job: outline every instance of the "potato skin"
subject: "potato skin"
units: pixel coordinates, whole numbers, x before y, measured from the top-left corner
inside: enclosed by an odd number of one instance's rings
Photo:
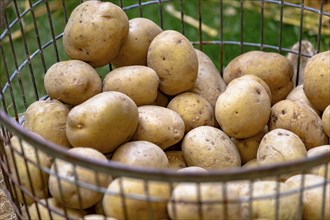
[[[83,102],[102,91],[102,83],[101,79],[95,69],[88,64],[82,61],[78,60],[69,60],[67,61],[61,61],[54,64],[48,69],[45,75],[44,80],[44,86],[46,91],[50,98],[54,99],[58,99],[64,103],[71,105],[75,105],[79,104]]]
[[[193,46],[187,38],[179,32],[172,30],[166,30],[157,35],[150,44],[147,56],[147,66],[155,70],[160,79],[160,84],[159,89],[164,93],[168,95],[173,96],[185,91],[189,90],[193,87],[197,77],[198,69],[198,59]]]
[[[315,55],[309,60],[306,65],[304,75],[304,91],[308,99],[312,104],[315,108],[322,112],[330,103],[330,50]]]
[[[120,67],[113,70],[108,73],[105,77],[103,81],[103,91],[116,91],[121,92],[125,94],[131,98],[136,104],[138,106],[152,104],[155,100],[158,94],[159,78],[156,72],[152,69],[148,67],[144,66],[135,65],[131,66]]]
[[[76,59],[84,61],[88,63],[95,68],[100,67],[110,63],[118,54],[121,45],[128,35],[129,29],[129,21],[125,12],[118,6],[110,2],[92,1],[86,1],[77,6],[72,12],[64,30],[63,39],[63,46],[66,53],[71,59]]]
[[[323,112],[322,116],[321,120],[322,118],[322,124],[324,131],[330,139],[330,104]]]
[[[328,153],[330,152],[330,145],[323,145],[319,146],[312,148],[307,151],[307,157],[311,157],[323,154]],[[330,163],[327,165],[325,165],[314,167],[310,170],[311,174],[320,175],[318,176],[326,177],[326,175],[329,180],[330,178]],[[326,171],[326,166],[327,168],[327,173],[325,173]]]
[[[309,106],[297,101],[289,100],[283,100],[272,106],[271,117],[268,124],[269,130],[272,130],[278,128],[282,128],[290,131],[294,133],[299,136],[305,145],[307,150],[314,147],[327,144],[328,143],[328,139],[322,128],[322,123],[321,119],[314,110],[309,107]]]
[[[121,46],[118,54],[116,58],[111,62],[116,68],[124,66],[137,65],[142,65],[147,66],[147,55],[149,46],[152,41],[158,34],[162,32],[162,29],[155,23],[151,20],[146,18],[134,18],[129,20],[129,32],[127,37]]]
[[[178,170],[184,168],[188,167],[187,166],[185,159],[184,159],[182,151],[174,150],[168,150],[170,151],[165,151],[165,153],[168,159],[169,163],[169,168]]]

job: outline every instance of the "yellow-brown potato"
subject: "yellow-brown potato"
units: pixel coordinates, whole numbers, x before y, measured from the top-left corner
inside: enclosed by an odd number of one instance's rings
[[[113,151],[122,144],[129,141],[133,135],[137,127],[139,118],[137,107],[133,100],[123,93],[115,91],[106,91],[108,92],[103,92],[94,96],[83,103],[74,107],[69,113],[66,128],[66,134],[73,147],[89,147],[94,148],[103,153],[109,153]]]
[[[84,216],[82,216],[84,217],[79,220],[118,220],[115,218],[109,217],[103,216],[105,215],[95,214],[89,214]]]
[[[184,134],[185,127],[184,122],[180,115],[174,111],[163,107],[151,105],[147,105],[143,106],[139,106],[138,109],[139,116],[138,126],[131,140],[142,140],[149,141],[157,145],[164,150],[169,147],[179,142],[183,138]]]
[[[330,138],[330,105],[323,111],[322,116],[322,123],[323,129],[327,136]]]
[[[214,111],[211,105],[206,99],[199,95],[194,93],[188,92],[184,92],[179,94],[172,98],[170,102],[168,103],[167,108],[172,110],[176,112],[180,115],[183,120],[185,124],[185,131],[186,133],[195,128],[201,126],[214,126],[215,122],[214,115]]]
[[[182,34],[174,30],[166,30],[157,35],[152,41],[148,50],[147,59],[147,65],[156,71],[160,79],[160,84],[159,89],[164,93],[171,96],[176,95],[182,92],[190,90],[194,85],[197,77],[198,69],[198,59],[194,48],[188,39]]]
[[[282,128],[290,131],[294,133],[299,136],[305,145],[307,150],[314,147],[327,144],[328,143],[328,139],[322,128],[322,121],[315,111],[307,105],[302,103],[298,101],[290,100],[283,100],[272,106],[271,115],[268,126],[269,130],[272,130],[278,128]]]
[[[93,67],[86,63],[82,61],[78,60],[70,60],[66,61],[61,61],[54,64],[48,69],[45,75],[44,80],[44,86],[47,93],[49,97],[53,99],[57,99],[67,104],[71,105],[75,105],[79,104],[83,102],[102,91],[102,83],[101,79],[96,71]]]
[[[219,72],[215,66],[213,62],[207,54],[197,49],[195,49],[196,54],[198,59],[198,72],[196,81],[192,89],[189,90],[189,92],[192,92],[200,95],[208,101],[214,109],[215,107],[216,101],[220,94],[224,92],[226,88],[226,85],[223,80]]]
[[[148,167],[157,168],[161,169],[168,168],[169,164],[168,158],[163,150],[158,146],[148,141],[131,141],[118,147],[114,152],[111,159],[113,161],[125,164],[129,166],[138,167]]]
[[[81,185],[82,183],[92,185],[96,187],[100,187],[106,188],[109,183],[109,175],[102,173],[96,172],[93,170],[84,167],[78,166],[74,166],[72,163],[56,158],[53,163],[51,167],[52,172],[56,173],[56,175],[51,175],[49,178],[49,191],[52,196],[66,207],[76,209],[85,209],[90,207],[94,205],[101,199],[102,195],[101,193],[89,188],[87,188]],[[70,148],[68,152],[87,158],[96,160],[101,161],[107,162],[107,158],[100,152],[94,149],[85,147]],[[70,178],[71,182],[67,180],[63,179],[59,179],[58,176],[61,178]]]
[[[252,159],[248,161],[242,165],[242,168],[253,167],[259,166],[258,165],[256,157],[255,159]]]
[[[329,182],[325,184],[326,179],[320,176],[309,174],[302,175],[298,173],[298,175],[293,176],[286,180],[285,184],[292,190],[296,190],[295,193],[298,197],[301,187],[303,187],[303,195],[301,196],[302,200],[302,216],[304,220],[312,220],[321,219],[322,214],[325,220],[330,220],[330,186]],[[324,210],[321,208],[324,203]],[[301,184],[303,180],[303,185]],[[325,194],[323,193],[325,189]]]
[[[205,173],[209,172],[205,169],[201,167],[195,166],[187,166],[189,167],[185,167],[177,170],[178,173],[195,173],[202,172],[200,173]]]
[[[158,34],[162,32],[162,29],[155,23],[151,20],[146,18],[134,18],[129,20],[129,31],[128,35],[126,39],[121,46],[118,54],[116,58],[111,62],[116,68],[124,66],[137,65],[142,65],[147,66],[147,55],[149,46],[152,41]]]
[[[66,135],[66,128],[67,118],[70,110],[69,106],[55,99],[48,99],[46,100],[41,100],[33,102],[27,109],[24,115],[24,125],[27,129],[40,135],[47,140],[67,148],[72,147]]]
[[[168,169],[169,168],[178,170],[187,167],[187,165],[183,156],[182,151],[174,150],[170,150],[172,151],[165,151],[165,153],[168,159],[169,163]]]
[[[272,99],[271,91],[267,83],[259,77],[255,75],[249,74],[245,74],[247,75],[243,75],[239,78],[244,79],[249,79],[254,80],[261,84],[264,88],[266,91],[268,95],[270,100]]]
[[[48,194],[48,181],[49,175],[45,172],[43,172],[39,166],[45,169],[49,169],[51,165],[51,160],[52,158],[32,145],[20,139],[16,136],[13,136],[10,140],[10,145],[5,146],[6,161],[9,168],[12,176],[11,178],[19,182],[19,186],[22,187],[38,199],[47,198]],[[35,200],[26,193],[22,191],[17,187],[15,187],[17,194],[17,201],[22,204],[31,205]],[[38,135],[35,135],[35,138],[42,138]],[[21,153],[24,157],[20,155]]]
[[[308,99],[312,104],[315,108],[322,112],[330,103],[330,50],[322,52],[313,56],[307,63],[305,68],[304,77],[304,91]]]
[[[120,47],[125,39],[127,38],[129,30],[129,21],[125,12],[118,6],[110,2],[92,1],[86,1],[77,6],[72,12],[65,27],[63,37],[63,46],[66,54],[72,59],[76,59],[84,61],[95,67],[101,67],[111,62],[118,54]]]
[[[271,103],[268,94],[262,85],[255,80],[249,79],[244,79],[239,77],[235,79],[228,84],[227,89],[218,97],[215,109],[215,115],[217,121],[224,132],[231,137],[236,138],[246,138],[251,137],[263,131],[268,122],[271,109]]]
[[[159,90],[158,90],[156,99],[155,100],[153,104],[151,105],[155,105],[163,107],[167,107],[167,106],[169,102],[169,97],[163,93]]]
[[[103,91],[116,91],[124,93],[128,96],[135,102],[137,106],[145,105],[154,103],[158,93],[159,78],[156,72],[152,69],[148,67],[135,65],[136,66],[127,66],[118,68],[111,71],[106,75],[103,81]]]
[[[249,51],[237,57],[230,61],[225,70],[223,78],[226,84],[229,84],[229,82],[238,77],[247,74],[251,74],[257,76],[266,82],[269,87],[271,91],[272,95],[271,103],[274,104],[279,101],[286,98],[287,94],[292,90],[293,86],[291,79],[293,75],[293,67],[287,58],[279,53],[259,51]]]
[[[198,166],[207,169],[220,169],[236,167],[241,167],[241,160],[236,146],[226,134],[221,130],[217,128],[209,126],[201,126],[192,130],[186,134],[181,144],[183,155],[188,166]]]
[[[116,179],[109,185],[102,202],[104,211],[107,216],[116,218],[120,220],[123,219],[133,220],[137,218],[142,219],[169,219],[166,211],[166,206],[171,194],[171,185],[165,182],[151,181],[146,182],[141,179],[136,179],[124,177],[121,177]],[[124,201],[122,196],[124,196]]]
[[[237,192],[232,190],[230,187],[226,187],[226,194],[224,194],[224,186],[220,183],[203,183],[199,184],[193,183],[180,183],[174,187],[170,201],[168,202],[167,209],[170,219],[176,220],[177,219],[187,219],[191,220],[204,219],[240,219],[240,208],[238,200],[238,196]],[[222,201],[226,201],[225,205]]]
[[[330,161],[329,164],[325,165],[326,164],[319,166],[315,167],[311,169],[311,173],[317,175],[330,179]],[[311,157],[319,155],[330,152],[330,145],[321,145],[308,150],[307,153],[307,157]],[[326,172],[327,169],[327,174]]]

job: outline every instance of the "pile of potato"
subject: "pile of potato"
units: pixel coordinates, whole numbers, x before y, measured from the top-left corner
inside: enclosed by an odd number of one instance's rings
[[[112,161],[130,166],[163,169],[175,169],[179,172],[204,172],[250,166],[262,166],[305,158],[330,152],[329,138],[330,134],[330,50],[312,56],[306,65],[303,84],[296,87],[293,78],[293,67],[287,57],[277,53],[258,51],[250,51],[235,58],[227,65],[222,77],[207,54],[195,48],[184,35],[174,30],[162,30],[157,24],[146,18],[129,19],[121,8],[109,2],[87,1],[77,6],[72,13],[64,30],[63,41],[64,50],[71,59],[53,64],[44,76],[44,86],[49,98],[32,103],[25,112],[23,126],[34,133],[37,138],[42,138],[60,145],[69,152],[88,158],[105,162]],[[18,192],[18,201],[28,206],[26,213],[31,219],[61,218],[64,213],[72,218],[101,219],[141,219],[246,219],[251,215],[253,219],[274,219],[276,208],[276,191],[284,192],[300,189],[302,174],[289,174],[278,178],[260,179],[250,186],[247,181],[220,183],[175,183],[171,186],[168,182],[149,181],[148,185],[142,180],[119,176],[111,176],[72,164],[37,151],[32,146],[13,137],[11,143],[18,152],[24,151],[25,158],[29,158],[28,163],[17,153],[7,161],[12,170],[13,174],[28,191],[23,194]],[[324,202],[322,187],[304,191],[302,208],[299,204],[299,191],[279,197],[278,219],[320,219],[322,204],[326,204],[324,219],[330,219],[330,183],[325,184],[327,191]],[[330,166],[313,167],[304,177],[305,187],[330,180]],[[111,63],[113,68],[102,80],[96,69]],[[41,164],[52,171],[50,176],[31,163]],[[271,196],[260,200],[253,199],[251,210],[247,199],[251,197]],[[27,192],[32,192],[40,200],[36,203]],[[47,206],[41,204],[47,204],[57,211],[48,212]],[[7,145],[6,155],[14,154]],[[76,181],[82,182],[85,186],[77,187]],[[120,195],[127,196],[124,201]],[[104,189],[106,193],[95,189]]]

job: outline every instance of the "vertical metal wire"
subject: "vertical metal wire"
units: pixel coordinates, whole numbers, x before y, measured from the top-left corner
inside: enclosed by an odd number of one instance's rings
[[[320,3],[319,21],[318,28],[317,43],[317,49],[316,53],[319,53],[320,51],[321,36],[322,26],[322,19],[324,2],[325,1],[321,0]]]
[[[197,219],[204,219],[203,216],[203,210],[202,205],[203,205],[202,201],[201,192],[201,183],[199,182],[195,184],[197,193],[197,200],[198,212],[198,216],[199,218]]]
[[[326,193],[330,194],[329,190],[327,193],[327,189],[330,189],[330,187],[327,186],[329,186],[327,182],[328,178],[329,178],[328,173],[328,166],[330,166],[330,163],[324,165],[324,170],[325,174],[322,188],[323,189],[322,192],[322,199],[321,214],[321,218],[319,219],[325,219],[325,213],[326,209],[325,209],[326,207],[325,206],[327,202],[327,195]]]
[[[68,22],[68,14],[65,1],[66,0],[62,0],[63,14],[64,14],[65,24]]]
[[[200,0],[198,2],[198,10],[199,26],[199,48],[202,52],[203,50],[203,45],[202,41],[203,43],[202,30],[202,1]]]
[[[295,85],[298,86],[299,82],[300,67],[301,55],[301,49],[302,45],[301,44],[303,36],[303,25],[304,9],[304,0],[301,0],[300,8],[301,7],[300,13],[300,17],[299,34],[299,42],[298,53],[297,66],[296,71],[297,69],[296,80],[297,78]]]
[[[158,0],[159,10],[160,21],[160,25],[161,29],[164,29],[163,18],[163,11],[162,0]]]
[[[45,2],[48,18],[49,23],[51,32],[53,46],[54,46],[55,53],[57,62],[61,61],[60,60],[59,57],[59,53],[58,51],[56,38],[53,24],[51,13],[49,6],[49,5],[48,1],[50,0],[45,0]]]
[[[280,180],[279,182],[280,177],[278,176],[276,176],[276,188],[275,192],[276,190],[275,201],[275,214],[274,218],[277,219],[279,219],[280,205],[280,197],[281,199],[280,195],[281,193],[280,184]]]
[[[142,8],[141,0],[138,0],[138,3],[139,7],[138,5],[139,11],[139,16],[142,17],[143,17]]]
[[[125,217],[125,219],[128,219],[128,212],[126,202],[126,198],[127,200],[125,193],[124,186],[123,186],[125,179],[122,179],[126,177],[119,177],[118,179],[119,183],[118,181],[119,187],[119,193],[118,197],[119,195],[121,199],[121,205],[123,209],[124,213],[123,213]],[[127,178],[126,181],[129,181]]]
[[[145,201],[147,205],[147,209],[148,215],[147,213],[148,219],[154,219],[153,213],[152,200],[150,193],[149,186],[149,181],[144,179],[143,181],[144,195],[146,196],[146,200]]]
[[[180,0],[180,6],[181,20],[181,32],[184,36],[185,34],[184,19],[184,12],[183,3],[184,5],[183,1],[185,0]]]
[[[240,54],[244,53],[243,52],[243,48],[244,36],[244,4],[244,0],[240,0]]]
[[[223,214],[224,219],[228,219],[228,211],[227,196],[227,184],[228,183],[224,182],[220,184],[222,184],[222,201],[221,201],[223,206],[223,210],[224,216]]]
[[[261,15],[260,20],[260,50],[263,50],[264,48],[264,0],[261,0],[260,5],[260,13]]]
[[[279,33],[278,48],[278,52],[281,53],[282,51],[282,42],[283,32],[282,34],[283,30],[283,18],[284,14],[283,16],[284,7],[283,7],[284,5],[283,0],[281,0],[280,3],[280,25],[279,29],[280,27]]]
[[[305,177],[304,173],[302,173],[301,177],[300,181],[301,180],[300,184],[299,193],[299,199],[298,210],[302,210],[303,206],[304,189],[305,185]],[[302,214],[303,213],[299,213],[298,219],[301,219],[303,217]]]
[[[222,78],[223,76],[224,60],[224,41],[223,37],[224,39],[223,30],[223,0],[221,0],[219,1],[220,9],[220,74]]]

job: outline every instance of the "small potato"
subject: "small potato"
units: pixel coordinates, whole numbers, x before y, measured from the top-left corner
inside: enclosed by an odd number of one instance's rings
[[[165,151],[165,153],[168,159],[169,163],[169,168],[178,170],[183,168],[187,167],[187,165],[183,156],[182,151],[176,151],[172,150],[170,151]]]
[[[263,86],[266,91],[268,95],[270,100],[272,100],[271,90],[270,89],[267,83],[263,80],[257,76],[255,75],[249,74],[247,74],[242,76],[239,78],[244,79],[250,79],[255,80]]]
[[[315,55],[309,60],[306,65],[304,75],[304,91],[308,99],[312,104],[315,108],[322,112],[330,103],[330,50],[322,52]]]
[[[103,66],[110,63],[118,54],[120,48],[125,39],[127,38],[129,30],[129,21],[127,16],[123,9],[113,3],[97,1],[86,1],[77,6],[72,12],[64,30],[63,37],[63,45],[65,52],[71,59],[75,59],[85,61],[95,68]]]
[[[121,67],[113,70],[106,75],[103,81],[103,91],[116,91],[121,92],[125,94],[131,98],[136,104],[138,106],[150,104],[153,104],[158,94],[159,78],[156,72],[152,69],[148,67],[144,66],[128,66],[124,67]]]
[[[221,130],[217,128],[209,126],[201,126],[192,130],[186,134],[182,142],[182,149],[183,155],[189,167],[190,166],[198,166],[207,169],[219,169],[237,167],[241,167],[241,160],[236,146],[225,133]]]
[[[142,140],[149,141],[157,145],[164,150],[169,147],[179,142],[183,138],[184,134],[185,127],[184,122],[180,115],[174,111],[164,107],[148,105],[138,107],[139,116],[138,126],[135,133],[132,138],[132,140]]]
[[[176,112],[180,115],[183,120],[185,124],[185,131],[186,133],[195,128],[201,126],[214,126],[214,111],[212,107],[206,99],[199,95],[194,93],[188,92],[184,92],[172,98],[170,102],[168,103],[167,108],[172,110]]]
[[[64,103],[71,105],[75,105],[79,104],[83,102],[102,91],[102,83],[101,79],[95,69],[88,64],[82,61],[78,60],[69,60],[67,61],[61,61],[54,64],[48,69],[45,75],[44,80],[44,86],[46,91],[50,98],[54,99],[58,99]]]
[[[242,168],[250,167],[254,167],[258,166],[257,159],[255,158],[256,159],[252,159],[248,161],[242,165]]]
[[[330,179],[330,161],[328,165],[324,165],[316,167],[314,167],[311,171],[311,173],[317,175]],[[330,145],[321,145],[323,146],[318,146],[308,150],[307,153],[307,157],[311,157],[319,155],[330,152]],[[327,173],[325,173],[326,171],[327,168]]]
[[[263,131],[268,122],[271,109],[271,105],[269,97],[263,86],[255,80],[241,78],[239,77],[230,82],[225,92],[218,97],[215,109],[215,115],[217,121],[224,132],[231,137],[236,138],[249,138]]]
[[[121,46],[118,54],[116,58],[111,62],[116,68],[124,66],[138,65],[142,65],[147,66],[147,55],[149,46],[152,41],[158,34],[162,32],[162,29],[155,23],[151,20],[146,18],[134,18],[129,20],[129,32],[127,37]]]
[[[55,99],[48,99],[46,100],[41,100],[33,102],[27,109],[24,115],[24,127],[31,131],[36,133],[40,135],[47,140],[54,143],[70,149],[71,145],[66,135],[66,128],[67,118],[70,110],[69,106]]]
[[[199,172],[205,173],[209,172],[205,169],[201,167],[195,166],[187,166],[189,167],[185,167],[177,170],[178,173],[197,173]]]
[[[100,187],[106,188],[109,183],[109,175],[102,173],[98,173],[90,169],[78,166],[74,166],[72,163],[56,158],[53,163],[51,169],[57,175],[51,175],[49,178],[49,189],[50,193],[56,200],[60,202],[66,207],[76,209],[85,209],[90,207],[96,204],[100,200],[102,195],[98,192],[92,189],[87,188],[81,185],[82,183],[92,185],[96,187]],[[91,159],[107,162],[107,158],[100,152],[94,149],[90,148],[82,148],[78,147],[69,149],[68,152]],[[60,180],[57,176],[61,178],[70,178],[73,182],[70,182],[64,179]],[[79,183],[74,182],[76,181]]]
[[[307,150],[314,147],[327,144],[328,143],[328,139],[322,128],[322,121],[315,111],[307,105],[302,103],[298,101],[288,100],[283,100],[272,106],[271,115],[268,125],[270,131],[277,128],[280,128],[288,130],[294,133],[299,136],[305,145]]]
[[[330,139],[330,105],[323,111],[322,116],[322,124],[324,131]]]
[[[171,185],[165,182],[151,181],[146,182],[141,179],[137,179],[120,177],[114,180],[108,187],[107,191],[104,196],[102,204],[106,216],[113,217],[119,219],[136,219],[138,216],[138,219],[169,219],[166,211],[166,206],[171,194]]]
[[[237,192],[232,190],[232,188],[228,187],[225,188],[227,194],[224,194],[224,186],[220,183],[203,183],[199,184],[193,183],[179,183],[173,190],[171,198],[168,203],[167,208],[169,215],[170,219],[176,220],[177,219],[187,219],[191,220],[204,219],[240,219],[240,208],[239,203],[235,201],[238,200],[238,196]]]
[[[296,195],[298,196],[301,189],[303,186],[302,204],[302,215],[304,220],[313,220],[320,219],[322,215],[325,220],[330,220],[330,186],[329,182],[325,183],[327,180],[320,176],[309,174],[304,175],[300,174],[291,177],[287,179],[285,183],[289,188],[293,190],[297,190]],[[324,210],[322,208],[323,203],[324,205]],[[322,211],[324,211],[323,216]]]
[[[197,77],[198,69],[198,59],[194,48],[188,39],[182,33],[172,30],[166,30],[157,35],[150,44],[147,56],[147,65],[156,71],[160,79],[159,89],[164,93],[168,95],[173,96],[185,91],[190,90],[194,85]]]
[[[219,72],[215,66],[213,62],[208,56],[208,55],[201,51],[197,49],[195,49],[196,54],[198,59],[198,72],[196,81],[192,89],[189,90],[189,92],[195,93],[200,95],[208,101],[211,105],[214,110],[216,102],[220,94],[224,92],[226,88],[226,85],[223,80]]]
[[[109,217],[103,216],[105,215],[95,214],[89,214],[84,216],[82,216],[84,217],[79,220],[118,220],[115,218]]]
[[[159,90],[158,90],[156,99],[155,99],[154,103],[151,104],[154,105],[155,105],[163,107],[167,107],[167,106],[169,102],[169,97],[163,93]]]
[[[119,146],[113,154],[111,160],[117,162],[136,167],[138,166],[143,167],[159,168],[160,169],[168,168],[169,164],[168,158],[165,153],[161,148],[154,144],[148,141],[132,141]]]

